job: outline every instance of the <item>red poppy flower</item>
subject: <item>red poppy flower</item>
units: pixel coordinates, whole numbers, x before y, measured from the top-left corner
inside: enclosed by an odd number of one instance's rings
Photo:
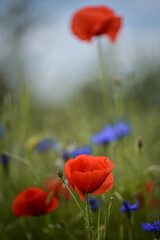
[[[110,162],[108,158],[103,156],[97,157],[85,155],[80,155],[75,158],[76,159],[71,159],[67,161],[64,167],[64,171],[67,178],[72,187],[80,194],[82,202],[83,201],[85,200],[85,194],[86,192],[90,193],[94,195],[98,195],[104,193],[108,191],[112,188],[114,180],[111,172],[114,166],[115,165],[111,162]]]
[[[58,197],[60,194],[64,200],[68,201],[71,197],[70,193],[66,187],[64,185],[61,180],[57,177],[53,176],[53,177],[48,179],[45,183],[45,187],[46,191],[50,193],[51,192],[53,192],[53,195],[56,197]]]
[[[58,207],[59,204],[58,200],[54,197],[51,198],[49,202],[48,201],[48,197],[50,196],[41,189],[37,187],[34,187],[23,190],[16,198],[15,198],[12,204],[12,210],[16,217],[25,216],[37,216],[39,215],[48,213],[54,210]]]
[[[153,181],[149,181],[151,182],[146,182],[144,185],[145,189],[144,187],[146,194],[146,195],[145,197],[144,195],[144,191],[142,187],[141,187],[136,195],[136,198],[139,202],[139,206],[142,207],[145,205],[145,200],[147,203],[148,207],[152,208],[157,207],[158,203],[158,202],[157,198],[153,196],[153,194],[156,188],[156,183]],[[146,199],[145,198],[146,196]]]
[[[105,6],[91,6],[89,7],[85,7],[77,11],[74,15],[71,21],[71,27],[73,34],[77,36],[80,40],[89,41],[95,36],[105,35],[106,36],[113,42],[115,42],[118,35],[118,33],[122,25],[122,17],[117,16],[115,12],[111,9]]]
[[[45,188],[47,192],[53,192],[53,195],[56,197],[59,195],[60,191],[62,188],[63,183],[62,182],[58,177],[54,177],[54,176],[50,178],[45,182]]]
[[[62,190],[62,196],[65,201],[66,201],[70,200],[71,196],[71,195],[67,188],[63,185]],[[68,186],[72,191],[72,188],[70,184],[68,184]]]
[[[154,181],[150,181],[145,183],[145,187],[146,191],[148,194],[154,192],[156,187],[156,183]]]

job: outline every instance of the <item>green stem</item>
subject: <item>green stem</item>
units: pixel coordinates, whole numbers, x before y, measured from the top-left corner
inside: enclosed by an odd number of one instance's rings
[[[111,196],[109,205],[107,211],[107,213],[105,219],[105,227],[104,236],[104,240],[106,240],[107,234],[107,232],[109,220],[110,215],[112,206],[113,206],[114,197],[112,196]]]
[[[80,211],[83,217],[86,222],[89,229],[94,239],[96,240],[96,237],[92,229],[90,224],[89,223],[89,222],[82,209],[79,203],[74,195],[68,186],[62,176],[61,179],[65,186],[68,190],[76,203],[78,208],[79,208]]]
[[[91,225],[91,219],[89,206],[88,199],[88,193],[86,196],[87,207],[88,221],[90,226],[89,231],[90,240],[92,240],[92,236],[91,229],[92,228]]]
[[[142,193],[144,201],[144,207],[146,219],[148,220],[147,207],[148,202],[147,201],[148,198],[145,186],[145,181],[143,168],[142,155],[142,147],[139,147],[139,155],[140,171],[140,176],[142,184]]]
[[[99,206],[98,215],[97,228],[97,240],[100,240],[100,212],[101,214],[100,208],[100,204]]]
[[[129,227],[131,234],[131,238],[132,240],[136,240],[135,234],[133,228],[131,220],[131,217],[128,217],[128,221]]]
[[[105,67],[104,62],[103,53],[101,41],[100,40],[102,39],[98,39],[97,42],[98,57],[99,63],[99,67],[101,76],[100,80],[101,80],[102,91],[104,104],[105,112],[106,113],[107,111],[107,115],[108,117],[108,112],[110,112],[110,109],[109,98],[107,94],[107,79],[105,71]]]

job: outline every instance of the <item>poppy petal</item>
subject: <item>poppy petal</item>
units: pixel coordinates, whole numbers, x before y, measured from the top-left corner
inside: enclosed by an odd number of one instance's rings
[[[72,178],[71,178],[75,185],[84,193],[85,193],[87,189],[88,194],[89,193],[92,192],[101,186],[104,181],[105,180],[107,176],[107,172],[104,170],[95,170],[91,172],[80,172],[76,171],[72,174]]]
[[[107,175],[107,177],[103,183],[100,187],[101,188],[99,188],[90,194],[97,195],[98,195],[106,192],[110,190],[113,186],[114,181],[112,173],[110,173],[108,177]]]

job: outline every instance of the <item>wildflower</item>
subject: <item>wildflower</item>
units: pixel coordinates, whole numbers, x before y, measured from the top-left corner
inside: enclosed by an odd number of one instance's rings
[[[111,172],[114,166],[115,165],[111,162],[110,162],[108,158],[103,156],[96,156],[98,157],[84,155],[80,155],[73,159],[73,158],[67,161],[64,167],[64,171],[67,178],[72,187],[79,193],[82,201],[86,200],[85,199],[85,192],[90,193],[94,195],[98,195],[104,193],[108,191],[112,188],[114,181],[113,177]]]
[[[40,137],[36,135],[35,135],[30,138],[29,139],[26,143],[26,148],[29,150],[33,150],[36,146],[40,140]]]
[[[95,144],[108,144],[125,136],[126,136],[130,135],[131,131],[131,128],[129,124],[123,121],[119,121],[113,124],[109,124],[104,126],[101,131],[97,133],[92,135],[91,137],[91,141]]]
[[[101,203],[101,201],[100,200],[96,201],[97,200],[93,197],[88,197],[88,201],[90,209],[94,211],[97,211],[99,206]]]
[[[79,147],[75,148],[75,150],[71,153],[73,154],[71,154],[74,159],[76,157],[83,154],[90,155],[91,155],[93,150],[92,151],[92,147],[88,145],[84,145],[84,146],[77,148]]]
[[[126,212],[127,216],[127,217],[131,217],[131,212],[137,210],[139,207],[139,202],[134,203],[136,204],[130,205],[127,200],[126,200],[124,201],[123,202],[123,206],[119,208],[119,211]]]
[[[71,157],[71,152],[70,152],[66,149],[65,149],[61,151],[60,154],[65,162],[68,161]]]
[[[116,140],[116,135],[114,131],[113,130],[112,125],[106,125],[101,131],[97,133],[92,135],[91,137],[91,141],[95,144],[107,144],[112,142]]]
[[[58,197],[59,194],[63,184],[61,180],[57,177],[54,176],[48,179],[47,180],[45,183],[45,187],[46,191],[50,193],[51,192],[53,192],[53,196]]]
[[[0,158],[1,156],[1,162],[3,166],[3,169],[6,174],[8,174],[9,170],[9,166],[10,158],[7,154],[3,153],[2,152]]]
[[[69,160],[70,158],[74,158],[80,155],[84,154],[91,155],[93,150],[92,151],[92,147],[88,145],[84,145],[80,147],[77,147],[76,144],[70,144],[67,148],[67,149],[62,150],[60,153],[62,157],[65,161]]]
[[[66,201],[70,200],[71,196],[70,192],[68,190],[64,185],[63,183],[62,188],[62,198]],[[68,186],[71,190],[73,188],[71,186],[68,182]]]
[[[131,126],[127,123],[123,121],[119,121],[117,122],[113,125],[113,129],[116,135],[117,139],[121,138],[125,136],[127,136],[131,134]]]
[[[142,228],[142,230],[144,230],[150,232],[154,232],[154,237],[158,239],[160,238],[160,222],[158,219],[156,222],[155,220],[153,224],[149,223],[143,223],[141,224]]]
[[[156,183],[153,181],[149,181],[144,184],[144,189],[143,191],[143,186],[141,186],[140,190],[139,188],[137,195],[136,193],[136,198],[139,202],[139,206],[142,207],[144,206],[146,200],[146,205],[148,205],[148,207],[152,208],[157,206],[158,205],[158,201],[156,197],[153,196],[154,191],[155,193],[156,187]],[[145,195],[144,197],[144,190],[146,194]]]
[[[41,140],[36,144],[35,149],[37,152],[44,152],[52,149],[56,149],[56,151],[58,147],[58,143],[55,139],[49,138],[45,138]]]
[[[53,193],[53,196],[57,198],[60,196],[62,196],[63,199],[67,201],[68,200],[69,200],[71,196],[70,195],[69,191],[68,190],[64,185],[61,180],[57,177],[54,176],[50,178],[45,182],[45,188],[48,193]]]
[[[10,158],[7,154],[3,153],[1,155],[1,161],[3,165],[7,165],[10,161]]]
[[[138,137],[137,144],[139,148],[142,148],[143,144],[143,142],[142,137]]]
[[[36,216],[48,213],[54,210],[58,207],[59,203],[57,199],[55,197],[51,197],[49,200],[51,201],[48,201],[49,196],[50,198],[49,194],[45,193],[41,188],[36,187],[32,187],[22,191],[19,195],[17,195],[12,204],[12,210],[15,216],[19,217],[24,216]]]
[[[91,6],[82,8],[75,13],[72,19],[71,24],[71,29],[74,35],[80,39],[80,40],[87,41],[91,41],[93,37],[99,36],[103,35],[109,38],[111,42],[115,42],[117,38],[118,34],[119,31],[122,25],[122,18],[116,15],[116,14],[113,10],[108,7],[99,5],[101,6]]]

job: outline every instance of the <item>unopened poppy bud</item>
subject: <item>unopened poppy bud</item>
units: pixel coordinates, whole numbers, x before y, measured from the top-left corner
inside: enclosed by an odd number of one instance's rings
[[[139,148],[141,148],[143,146],[143,142],[142,137],[139,137],[137,143]]]
[[[57,174],[59,178],[62,178],[63,176],[63,170],[62,170],[58,168],[57,170]]]

